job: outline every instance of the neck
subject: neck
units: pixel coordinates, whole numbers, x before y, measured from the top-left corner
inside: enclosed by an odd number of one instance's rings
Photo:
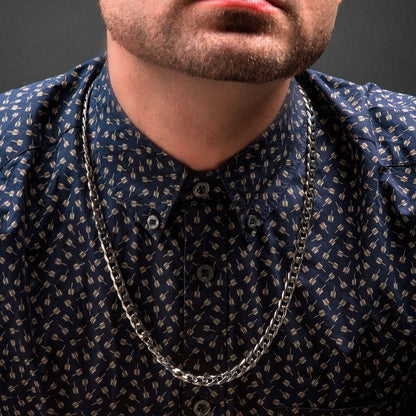
[[[290,79],[279,80],[262,84],[253,84],[219,81],[197,78],[139,60],[109,38],[108,43],[108,61],[110,77],[115,96],[126,114],[135,126],[152,141],[175,159],[194,170],[205,171],[214,169],[247,146],[267,129],[280,110],[289,88]]]

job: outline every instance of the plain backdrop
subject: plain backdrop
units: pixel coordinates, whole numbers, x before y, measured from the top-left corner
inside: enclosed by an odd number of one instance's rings
[[[99,12],[96,0],[0,0],[0,92],[64,72],[76,65],[102,52],[105,46],[105,32]],[[344,0],[341,6],[336,27],[331,44],[314,68],[332,75],[359,83],[375,82],[384,88],[416,95],[416,84],[415,80],[416,68],[416,0]]]

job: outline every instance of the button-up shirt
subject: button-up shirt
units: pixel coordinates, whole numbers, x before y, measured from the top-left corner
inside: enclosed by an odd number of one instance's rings
[[[6,415],[205,415],[412,416],[416,387],[416,98],[384,91],[372,84],[360,86],[310,70],[293,80],[282,108],[266,131],[216,170],[197,173],[173,159],[136,128],[123,112],[112,91],[105,57],[99,57],[60,76],[0,95],[0,413]],[[235,366],[258,342],[277,307],[295,249],[305,185],[305,153],[308,118],[299,85],[306,91],[316,112],[317,163],[315,200],[303,264],[286,319],[269,349],[254,368],[237,379],[219,386],[199,387],[178,380],[161,366],[136,335],[119,301],[101,247],[91,209],[81,138],[82,110],[87,89],[95,79],[89,106],[87,137],[95,170],[94,174],[106,224],[128,291],[144,324],[164,355],[184,371],[202,375],[222,372]]]

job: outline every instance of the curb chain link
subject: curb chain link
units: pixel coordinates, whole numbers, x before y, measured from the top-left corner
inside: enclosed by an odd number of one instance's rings
[[[140,340],[144,343],[160,364],[175,377],[185,382],[200,386],[222,385],[238,378],[254,367],[269,348],[280,328],[286,316],[298,279],[305,251],[315,196],[316,157],[315,140],[315,112],[308,97],[302,88],[300,89],[303,97],[307,114],[307,137],[305,157],[305,170],[304,201],[299,223],[299,228],[292,262],[287,277],[284,282],[282,294],[274,314],[259,341],[238,364],[228,370],[221,373],[209,375],[198,375],[186,372],[172,363],[162,355],[161,350],[144,326],[139,317],[138,311],[129,294],[108,232],[94,175],[94,166],[88,144],[87,133],[89,102],[94,83],[93,81],[88,90],[83,104],[81,136],[88,187],[94,219],[104,257],[116,292],[127,317]]]

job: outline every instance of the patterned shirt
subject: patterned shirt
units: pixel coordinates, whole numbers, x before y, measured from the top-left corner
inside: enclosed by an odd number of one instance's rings
[[[197,415],[415,416],[411,406],[416,392],[416,98],[384,91],[372,84],[360,86],[310,70],[293,80],[283,107],[270,127],[249,146],[215,170],[199,173],[180,164],[144,136],[126,117],[112,93],[105,57],[99,57],[63,75],[0,95],[0,411],[1,415]],[[198,387],[178,380],[158,364],[134,332],[119,302],[103,255],[92,214],[81,142],[81,117],[86,91],[94,79],[87,133],[105,219],[127,288],[145,325],[165,356],[187,371],[199,374],[223,372],[238,363],[257,343],[276,308],[292,258],[303,203],[307,117],[299,85],[305,89],[317,113],[317,161],[316,196],[304,261],[287,317],[270,348],[255,367],[240,378],[220,386]]]

